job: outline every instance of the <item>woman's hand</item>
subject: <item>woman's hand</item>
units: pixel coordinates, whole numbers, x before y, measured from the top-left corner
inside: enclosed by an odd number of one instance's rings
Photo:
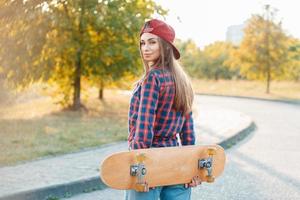
[[[201,184],[202,183],[200,178],[198,177],[200,176],[196,176],[194,177],[193,177],[192,181],[189,183],[185,184],[185,188],[191,187],[195,187]]]

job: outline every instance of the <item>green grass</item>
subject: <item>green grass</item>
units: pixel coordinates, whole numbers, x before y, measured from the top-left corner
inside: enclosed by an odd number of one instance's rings
[[[266,99],[281,100],[293,101],[300,102],[300,82],[271,82],[270,91],[269,95],[266,92],[266,83],[258,81],[224,80],[215,81],[209,80],[211,81],[203,80],[192,80],[194,88],[196,93],[227,95],[249,97],[254,97]]]
[[[106,102],[101,102],[95,97],[90,98],[85,104],[89,111],[71,111],[61,110],[48,99],[40,99],[18,104],[8,107],[1,107],[0,128],[0,166],[15,164],[21,161],[26,161],[45,156],[63,154],[69,152],[77,151],[84,148],[100,146],[109,143],[117,141],[126,140],[127,136],[127,118],[128,96],[122,95],[116,91],[111,91],[106,93]]]

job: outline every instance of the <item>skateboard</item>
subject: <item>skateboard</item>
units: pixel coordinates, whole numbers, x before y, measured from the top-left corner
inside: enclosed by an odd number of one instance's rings
[[[206,182],[211,183],[215,181],[215,178],[221,175],[224,169],[225,161],[225,153],[223,148],[218,145],[190,145],[192,146],[169,147],[143,149],[120,152],[112,154],[105,159],[103,161],[100,167],[100,175],[103,182],[111,188],[125,190],[133,189],[140,192],[148,191],[149,187],[153,187],[171,185],[189,183],[194,176],[199,176],[202,182]]]

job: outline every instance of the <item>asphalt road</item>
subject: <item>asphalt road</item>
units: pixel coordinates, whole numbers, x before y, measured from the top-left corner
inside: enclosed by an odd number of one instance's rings
[[[213,184],[204,183],[196,188],[193,188],[192,200],[205,199],[240,200],[240,199],[255,200],[280,200],[284,199],[295,200],[300,200],[300,106],[291,104],[277,102],[225,97],[201,96],[196,98],[197,106],[213,105],[217,107],[236,110],[244,113],[252,117],[257,127],[255,131],[243,141],[226,151],[227,159],[226,167],[223,175]],[[123,199],[124,192],[110,189],[98,191],[79,195],[67,199],[76,200],[116,200]]]

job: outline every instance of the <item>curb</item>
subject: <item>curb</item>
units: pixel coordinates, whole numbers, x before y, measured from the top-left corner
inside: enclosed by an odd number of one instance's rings
[[[17,193],[1,197],[0,196],[0,200],[36,200],[34,199],[43,200],[57,200],[60,198],[67,198],[77,194],[80,194],[90,192],[97,190],[101,190],[107,188],[107,187],[103,182],[99,176],[95,176],[97,177],[93,177],[72,182],[64,184],[60,184],[46,187]],[[245,138],[257,128],[255,124],[252,120],[249,124],[238,131],[232,136],[216,144],[222,146],[225,150],[230,148]]]
[[[17,193],[2,197],[0,197],[0,200],[57,200],[60,198],[67,198],[77,194],[85,193],[103,189],[106,188],[105,184],[103,183],[99,177],[92,177],[92,178],[76,181],[64,184],[60,184],[46,187]]]
[[[247,127],[241,130],[236,134],[230,137],[219,143],[217,144],[221,146],[225,149],[225,150],[230,148],[237,144],[239,142],[244,139],[249,135],[257,128],[254,122],[252,121]]]

